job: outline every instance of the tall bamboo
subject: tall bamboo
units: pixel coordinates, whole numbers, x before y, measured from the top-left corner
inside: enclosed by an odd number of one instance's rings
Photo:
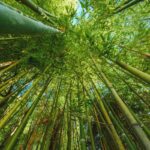
[[[0,92],[4,90],[6,88],[12,85],[22,77],[28,72],[24,71],[20,73],[14,77],[1,84],[0,85]]]
[[[86,150],[86,143],[85,134],[83,121],[82,117],[79,117],[80,133],[80,140],[81,150]],[[79,81],[77,84],[78,93],[77,94],[78,102],[78,106],[81,101],[80,90]],[[80,107],[80,109],[81,109],[81,108]]]
[[[34,20],[21,14],[7,6],[0,3],[0,29],[1,27],[0,33],[3,34],[35,34],[48,33],[50,34],[55,33],[55,34],[60,32],[60,31],[54,28],[44,24],[42,22]]]
[[[38,13],[43,16],[44,15],[56,18],[57,17],[51,14],[47,11],[43,9],[37,5],[31,0],[15,0],[19,2],[20,2],[31,9],[32,10],[36,12],[37,13]]]
[[[41,79],[39,78],[35,80],[32,87],[29,89],[28,90],[23,96],[21,100],[16,101],[16,102],[13,108],[7,113],[6,114],[0,121],[0,128],[1,130],[4,126],[15,113],[19,111],[19,108],[23,105],[24,105],[25,102],[26,104],[27,98],[29,95],[31,91],[39,81]]]
[[[7,103],[8,100],[9,102],[9,103],[17,98],[18,94],[30,83],[35,79],[36,79],[37,75],[36,73],[35,75],[30,78],[32,79],[27,80],[25,83],[25,84],[17,86],[17,89],[12,92],[5,97],[1,100],[0,101],[0,107],[1,107]]]
[[[137,77],[138,77],[144,81],[148,83],[150,83],[150,75],[139,70],[135,68],[124,63],[125,62],[116,61],[116,65],[117,64],[124,69],[131,73]]]
[[[98,99],[98,103],[101,109],[101,111],[109,126],[111,130],[113,136],[118,147],[118,149],[122,150],[126,150],[125,149],[119,136],[118,135],[116,130],[111,120],[105,107],[103,103],[97,90],[96,91],[96,87],[93,81],[91,79],[91,81],[93,85],[95,90],[96,98]],[[85,86],[83,85],[85,89],[86,89]],[[86,93],[88,93],[87,90],[86,91]]]
[[[21,61],[16,61],[16,62],[4,69],[0,71],[0,76],[4,74],[6,72],[17,66]]]
[[[122,126],[120,122],[117,118],[117,117],[113,111],[108,107],[108,102],[107,104],[105,100],[103,101],[105,106],[109,113],[110,117],[111,117],[113,122],[114,122],[115,125],[118,129],[121,134],[122,139],[127,143],[129,149],[131,150],[135,150],[136,149],[135,144],[132,143],[132,142],[127,135],[124,128]]]
[[[139,3],[140,2],[145,1],[143,0],[128,0],[124,2],[124,4],[117,8],[114,13],[119,13],[126,9],[131,7]]]
[[[146,104],[146,107],[150,107],[150,106],[149,102],[145,100],[142,96],[139,95],[136,91],[124,78],[120,76],[118,72],[114,69],[113,69],[118,76],[119,78],[120,79],[124,82],[135,95],[141,100],[142,100],[142,102]]]
[[[53,128],[56,123],[55,121],[56,121],[58,113],[59,113],[57,109],[57,106],[59,97],[62,79],[61,78],[57,85],[55,93],[55,95],[52,105],[52,107],[49,114],[49,120],[46,130],[43,140],[44,144],[43,142],[42,149],[44,150],[48,150],[51,143],[50,139],[51,139]]]
[[[136,134],[145,148],[147,150],[149,150],[150,148],[150,142],[146,135],[143,131],[142,129],[136,120],[131,113],[128,108],[117,93],[115,89],[113,87],[109,80],[106,78],[105,74],[101,72],[101,76],[102,76],[105,82],[105,83],[107,86],[111,91],[114,96],[117,103],[121,109],[122,111],[128,119],[131,125],[135,131]]]
[[[71,86],[68,94],[67,103],[67,150],[71,150],[72,142],[72,133],[71,130],[72,132],[72,128],[71,113],[71,97],[72,99]]]
[[[40,92],[40,93],[34,102],[29,110],[25,116],[26,117],[22,120],[21,124],[17,129],[15,133],[12,137],[8,144],[9,145],[6,145],[5,149],[7,150],[11,150],[13,149],[15,144],[17,141],[17,139],[19,135],[23,130],[27,123],[34,110],[42,96],[44,92],[48,86],[51,80],[51,77],[49,77],[46,82],[46,83]]]

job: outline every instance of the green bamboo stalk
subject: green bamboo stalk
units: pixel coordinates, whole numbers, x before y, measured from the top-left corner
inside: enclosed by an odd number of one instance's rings
[[[100,107],[101,111],[102,112],[104,117],[105,117],[106,121],[108,124],[111,130],[113,136],[115,140],[116,144],[120,150],[125,150],[125,149],[119,136],[118,135],[116,130],[111,120],[105,107],[100,97],[98,90],[97,90],[95,85],[92,79],[90,78],[91,81],[93,85],[95,90],[95,95],[96,93],[95,97],[98,99],[98,103]],[[85,89],[86,89],[84,85],[83,85]]]
[[[15,100],[18,95],[26,86],[28,84],[32,81],[33,81],[33,78],[34,80],[37,76],[37,74],[35,74],[31,79],[27,80],[27,81],[24,85],[20,85],[17,89],[5,97],[1,100],[0,101],[0,107],[1,107],[6,104],[6,103],[8,100],[10,104],[11,102],[11,101]]]
[[[18,37],[8,37],[0,38],[0,41],[7,41],[18,40],[27,39],[31,39],[31,37],[27,36],[24,37],[22,36]],[[12,63],[14,63],[13,61]],[[35,35],[35,37],[36,37],[36,36]],[[37,35],[37,37],[38,37],[38,36]],[[11,61],[10,60],[10,62],[11,62]]]
[[[37,5],[32,1],[30,0],[17,0],[15,1],[20,2],[31,9],[32,10],[39,14],[43,16],[44,15],[49,16],[55,18],[57,17],[53,15],[48,12]]]
[[[56,140],[56,138],[58,141],[58,131],[60,131],[61,127],[61,122],[62,122],[64,117],[65,107],[67,103],[67,99],[66,99],[63,107],[61,111],[59,111],[57,115],[56,119],[55,123],[56,122],[54,125],[51,137],[49,149],[55,150],[57,146],[56,144],[58,144]],[[55,142],[52,141],[54,141],[55,139]]]
[[[34,102],[29,110],[25,116],[25,118],[23,119],[21,124],[17,129],[15,133],[12,137],[9,143],[5,147],[6,150],[12,150],[14,146],[17,141],[17,139],[20,134],[23,130],[27,123],[34,110],[42,96],[44,92],[48,86],[51,80],[51,77],[49,77],[46,82],[46,83],[38,96]]]
[[[61,79],[58,84],[57,87],[55,95],[52,106],[49,116],[50,117],[51,117],[48,123],[47,129],[46,130],[46,134],[44,136],[44,140],[43,140],[44,142],[42,146],[42,149],[45,150],[49,150],[49,147],[51,143],[50,139],[51,139],[53,128],[54,127],[58,112],[55,111],[57,111],[56,107],[57,109],[58,100],[60,92],[61,85],[62,79]]]
[[[20,73],[14,77],[1,84],[0,85],[0,93],[2,91],[9,86],[13,85],[13,84],[27,73],[27,71],[24,71]]]
[[[59,111],[57,115],[55,123],[53,128],[51,137],[50,142],[51,140],[50,144],[49,149],[55,150],[57,146],[58,142],[58,134],[59,136],[58,132],[60,131],[61,125],[60,127],[61,123],[64,113],[64,109],[60,111]]]
[[[145,101],[143,97],[139,95],[136,91],[124,78],[120,76],[118,72],[114,69],[113,69],[118,76],[119,78],[120,79],[124,82],[135,95],[141,100],[142,100],[142,102],[147,106],[145,107],[150,107],[150,105],[146,100]]]
[[[95,108],[93,108],[95,119],[96,120],[99,133],[99,135],[104,136],[102,132],[102,130],[101,126],[99,122],[98,116]],[[101,138],[100,136],[100,141],[101,149],[106,150],[105,147],[105,143],[104,138]]]
[[[12,116],[17,112],[22,105],[24,105],[25,102],[26,104],[27,98],[29,95],[31,91],[39,81],[40,79],[41,78],[37,78],[34,82],[31,88],[23,95],[22,100],[16,101],[16,102],[13,108],[0,120],[0,129],[2,129],[7,122],[8,122],[11,117]]]
[[[131,125],[135,131],[136,134],[145,148],[147,150],[149,150],[150,148],[150,142],[146,135],[136,120],[131,113],[128,108],[119,96],[115,90],[110,82],[106,77],[104,73],[101,72],[101,76],[102,76],[105,82],[105,83],[107,86],[111,91],[113,95],[114,96],[117,103],[121,109],[122,111],[128,119]]]
[[[85,134],[84,130],[83,121],[82,119],[79,120],[80,124],[80,138],[81,150],[86,150],[86,143]]]
[[[3,34],[30,34],[28,35],[35,34],[47,33],[50,34],[55,33],[60,33],[60,31],[52,27],[46,25],[41,22],[37,21],[27,17],[5,5],[4,6],[1,2],[0,5],[0,23],[1,21],[0,28],[1,28],[0,33]]]
[[[102,57],[102,59],[104,59],[111,67],[116,67],[117,69],[126,74],[135,80],[140,82],[142,81],[142,84],[146,85],[147,86],[147,82],[143,82],[143,80],[141,80],[141,78],[138,78],[137,76],[133,76],[133,74],[128,71],[127,70],[122,68],[122,67],[119,67],[119,65],[115,65],[115,66],[112,63],[116,64],[116,62],[110,59],[107,59],[108,58]],[[92,61],[96,62],[93,59]],[[98,73],[95,73],[98,74],[99,77],[99,74]],[[108,60],[109,60],[109,61]],[[95,66],[95,65],[94,65]],[[97,67],[96,68],[97,68]],[[97,70],[97,69],[96,69]],[[101,79],[102,79],[102,78]]]
[[[110,126],[112,125],[108,124],[106,118],[105,120],[105,116],[103,116],[103,113],[100,106],[98,101],[96,100],[94,103],[94,108],[96,109],[97,113],[99,116],[98,123],[100,127],[100,123],[101,125],[103,129],[102,128],[103,133],[102,134],[104,135],[103,140],[103,149],[111,149],[111,147],[114,147],[114,149],[118,149],[118,144],[117,144],[112,131],[111,130]],[[91,111],[92,112],[93,112],[92,108]],[[101,121],[99,121],[100,118]],[[104,129],[105,127],[106,131]],[[89,95],[88,97],[90,97]]]
[[[78,128],[74,128],[74,135],[73,133],[74,137],[73,135],[74,141],[76,142],[76,146],[75,144],[74,148],[81,149],[80,142],[80,131],[76,129]],[[74,117],[75,121],[74,120],[75,127],[78,127],[78,124],[76,123],[79,123],[79,120],[75,118],[77,117]]]
[[[16,62],[4,69],[0,71],[0,76],[6,72],[7,71],[8,71],[18,65],[21,61],[16,61]]]
[[[109,114],[112,119],[112,120],[117,128],[118,128],[118,129],[121,134],[123,140],[124,138],[124,141],[128,144],[128,148],[131,150],[136,150],[136,147],[134,147],[135,145],[131,142],[129,138],[126,134],[126,133],[123,129],[123,127],[122,127],[120,122],[117,118],[116,114],[112,112],[111,108],[110,110],[107,103],[105,102],[107,101],[103,101],[104,104],[109,113]]]
[[[80,140],[81,150],[86,150],[86,143],[85,134],[83,122],[83,120],[80,116],[79,120],[80,130]],[[77,87],[78,91],[77,95],[78,99],[78,106],[81,100],[80,93],[79,89],[80,89],[79,83],[78,81]],[[80,107],[80,106],[79,105],[79,107]]]
[[[130,140],[130,142],[133,148],[134,146],[135,150],[137,148],[134,141],[133,141],[131,137],[130,139],[130,137],[127,131],[126,132],[126,127],[123,126],[125,125],[123,125],[121,120],[119,120],[119,117],[118,117],[110,104],[110,103],[105,104],[108,105],[108,106],[113,114],[115,115],[113,116],[117,116],[115,118],[117,119],[119,124],[124,131],[126,135],[129,140],[128,143]]]
[[[104,136],[104,140],[103,140],[105,148],[106,149],[108,149],[113,146],[114,147],[115,145],[115,149],[118,149],[118,145],[117,147],[116,142],[114,138],[114,137],[110,128],[110,126],[107,122],[103,115],[100,107],[99,106],[98,102],[97,100],[95,104],[94,102],[94,107],[96,112],[98,116],[98,122],[100,126],[101,124],[101,128],[103,132]],[[102,129],[105,128],[107,132],[104,132],[106,131]],[[113,140],[113,143],[110,142],[110,139],[111,139],[112,142]],[[109,137],[111,136],[111,138],[108,138]]]
[[[142,124],[144,123],[140,120],[139,119],[133,111],[132,111],[129,107],[130,111],[134,117],[143,129],[146,134],[147,134],[148,138],[150,138],[150,131],[147,127],[147,126],[144,125],[146,124]]]
[[[129,0],[131,1],[127,0],[127,2],[123,3],[125,4],[121,6],[116,9],[114,13],[119,13],[126,9],[131,7],[139,3],[140,2],[145,1],[143,0]]]
[[[139,70],[135,68],[124,63],[125,62],[116,61],[116,65],[117,64],[124,69],[131,73],[137,77],[138,77],[144,81],[148,83],[150,83],[150,75]]]
[[[71,107],[70,109],[71,98],[72,94],[71,96],[71,92],[70,90],[69,95],[67,102],[67,138],[68,136],[67,145],[67,150],[71,150],[72,142],[72,136],[71,132],[72,128],[71,117]]]
[[[54,113],[50,114],[54,116],[51,116],[52,120],[50,120],[47,127],[46,132],[44,136],[44,139],[47,141],[43,142],[46,144],[42,145],[42,149],[45,150],[49,150],[50,145],[52,141],[51,142],[52,132],[57,120],[57,115],[60,113],[56,112],[52,112]]]
[[[19,2],[20,2],[35,12],[39,14],[45,19],[54,25],[56,24],[53,20],[55,19],[56,21],[57,17],[51,14],[37,5],[32,1],[30,0],[15,0]]]
[[[47,125],[43,130],[42,135],[40,141],[40,143],[38,147],[38,150],[42,150],[42,146],[44,142],[44,134],[45,136],[47,129],[46,131]]]
[[[92,150],[96,150],[94,139],[92,131],[91,120],[91,118],[89,118],[89,114],[87,109],[86,107],[86,112],[88,124],[89,133],[91,142],[91,146]]]
[[[13,61],[8,61],[6,62],[0,62],[0,69],[3,69],[13,64],[15,62]],[[1,42],[1,37],[0,40]]]
[[[63,116],[61,123],[61,129],[59,135],[59,142],[58,140],[59,145],[58,146],[58,150],[61,150],[63,141],[62,142],[63,137],[62,139],[63,131],[63,126],[64,122],[64,118]]]
[[[118,46],[122,48],[123,48],[129,52],[133,52],[139,55],[144,57],[145,58],[150,58],[150,54],[148,53],[146,53],[132,49],[130,49],[124,46],[120,45]]]

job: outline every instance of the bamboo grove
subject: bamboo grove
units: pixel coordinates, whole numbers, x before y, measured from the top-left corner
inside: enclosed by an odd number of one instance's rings
[[[5,150],[150,150],[150,92],[149,94],[150,76],[150,4],[149,0],[84,0],[50,0],[2,0],[0,3],[0,149]]]

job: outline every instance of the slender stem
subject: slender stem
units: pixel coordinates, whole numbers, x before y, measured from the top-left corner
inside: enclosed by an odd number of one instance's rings
[[[121,67],[134,75],[138,77],[144,81],[148,83],[150,83],[150,75],[139,70],[135,68],[124,63],[125,62],[116,61],[116,65],[117,64]]]

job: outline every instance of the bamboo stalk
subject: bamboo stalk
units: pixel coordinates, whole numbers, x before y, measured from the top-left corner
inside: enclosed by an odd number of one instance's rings
[[[0,71],[0,76],[6,72],[7,71],[8,71],[18,65],[21,61],[16,61],[16,62],[4,69]]]
[[[124,69],[131,73],[137,77],[138,77],[144,81],[148,83],[150,83],[150,75],[139,70],[135,68],[124,63],[125,62],[116,61],[116,65],[117,64]]]
[[[58,109],[56,109],[58,102],[58,101],[60,90],[62,79],[61,79],[57,86],[57,87],[54,99],[50,113],[49,117],[51,117],[48,123],[48,124],[45,135],[44,136],[44,140],[43,138],[44,144],[43,142],[42,149],[45,150],[49,150],[49,147],[51,143],[50,139],[51,139],[53,128],[54,127],[58,112],[56,110]]]
[[[86,114],[88,117],[87,116],[88,126],[89,132],[91,143],[91,148],[92,150],[96,150],[94,139],[92,131],[91,120],[91,118],[89,118],[89,114],[87,108],[86,109]]]
[[[2,91],[9,86],[13,85],[13,84],[27,73],[27,71],[22,71],[24,72],[20,73],[14,77],[1,84],[0,85],[0,93]]]
[[[79,120],[80,130],[80,140],[81,150],[86,150],[86,144],[85,133],[83,124],[83,120],[80,116]],[[80,91],[79,90],[80,88],[79,83],[78,81],[77,87],[78,91],[77,95],[78,99],[78,106],[81,100],[80,95]]]
[[[71,132],[72,128],[71,115],[71,105],[70,107],[71,103],[71,99],[72,97],[71,92],[71,88],[70,88],[67,101],[67,135],[68,139],[67,140],[67,150],[71,150],[72,144],[72,134]]]
[[[51,14],[45,10],[40,7],[30,0],[15,0],[19,2],[20,2],[35,12],[39,14],[45,19],[54,25],[57,24],[52,20],[56,20],[57,18],[57,17]]]
[[[133,52],[142,56],[145,58],[150,58],[150,54],[148,53],[143,53],[143,52],[132,49],[130,49],[124,46],[120,45],[119,44],[120,47],[128,50],[128,52]]]
[[[103,115],[105,118],[107,122],[108,123],[111,130],[113,136],[115,140],[116,144],[118,147],[118,149],[123,150],[125,149],[120,138],[117,133],[116,129],[115,129],[113,124],[106,110],[102,101],[98,92],[95,88],[95,85],[92,81],[91,79],[91,81],[93,85],[95,90],[96,98],[98,99],[98,103],[103,114]],[[86,89],[83,83],[82,83],[85,89]],[[88,95],[87,89],[86,92]]]
[[[14,91],[5,97],[1,100],[0,101],[0,107],[1,107],[6,104],[7,101],[9,100],[9,103],[13,100],[15,100],[20,92],[27,86],[27,84],[31,83],[33,80],[34,79],[37,77],[37,74],[35,75],[30,79],[23,85],[21,85]],[[9,98],[11,98],[10,101]],[[11,97],[11,96],[12,96],[13,97]]]
[[[121,6],[116,9],[114,13],[117,14],[115,13],[119,13],[126,9],[131,7],[139,3],[140,2],[145,1],[143,0],[130,0],[132,1],[127,0],[127,2],[123,3],[125,4]]]
[[[1,24],[0,26],[1,28],[0,33],[5,34],[30,34],[28,35],[35,34],[48,33],[50,34],[55,33],[60,33],[60,31],[54,28],[44,24],[41,22],[34,20],[23,15],[12,9],[6,5],[0,3],[0,20]]]
[[[33,84],[31,88],[23,95],[22,100],[16,101],[16,102],[13,108],[0,120],[0,128],[1,130],[8,121],[9,121],[10,117],[14,115],[22,105],[24,105],[25,102],[26,104],[27,98],[29,95],[31,91],[39,81],[40,79],[39,77]]]
[[[109,114],[113,121],[116,127],[118,128],[119,132],[121,132],[122,139],[124,139],[124,141],[128,144],[128,148],[131,150],[136,150],[136,149],[135,145],[131,142],[129,138],[126,134],[125,129],[124,131],[121,125],[120,121],[118,121],[117,116],[111,111],[113,110],[110,110],[107,103],[105,102],[107,101],[103,101],[105,106],[109,113]]]
[[[100,141],[101,149],[106,150],[105,145],[104,134],[103,136],[101,124],[99,122],[98,115],[95,109],[96,108],[93,108],[95,117],[97,124],[99,132],[99,134],[101,137],[100,136]]]
[[[131,125],[135,131],[136,134],[139,138],[141,142],[145,148],[147,150],[149,150],[150,146],[150,142],[148,138],[147,137],[138,123],[131,113],[128,108],[124,103],[115,90],[110,82],[106,77],[104,73],[101,72],[101,76],[102,76],[105,82],[105,83],[107,86],[111,91],[114,96],[117,103],[120,107],[122,111],[128,119],[129,120]]]
[[[118,72],[114,69],[113,69],[115,72],[119,77],[119,79],[121,79],[129,88],[141,101],[142,99],[142,102],[147,106],[145,107],[150,107],[150,105],[146,100],[145,101],[143,97],[139,95],[136,91],[124,78],[120,76]]]
[[[114,137],[110,128],[110,126],[107,122],[103,115],[101,110],[98,104],[98,103],[97,101],[94,105],[94,107],[98,116],[98,122],[102,129],[104,135],[104,139],[103,142],[104,140],[104,145],[105,149],[108,149],[112,147],[115,147],[115,149],[118,149],[118,145],[117,147],[116,142],[114,138]],[[106,133],[104,129],[106,129],[107,132]],[[113,141],[113,143],[112,143],[109,141]]]
[[[32,1],[30,0],[17,0],[15,1],[20,2],[26,6],[29,7],[29,8],[37,13],[38,13],[43,16],[44,15],[49,16],[54,18],[58,18],[57,17],[51,14],[37,5]]]
[[[22,131],[26,125],[26,124],[28,121],[34,110],[42,96],[44,92],[48,86],[51,80],[51,77],[49,77],[46,82],[46,83],[40,92],[40,93],[34,102],[29,110],[25,116],[25,118],[23,119],[21,124],[17,129],[15,133],[8,144],[8,145],[5,146],[5,149],[8,150],[12,150],[14,146],[17,141],[17,139],[19,135]]]
[[[0,69],[2,69],[13,64],[15,62],[13,61],[9,61],[5,62],[1,62],[0,65]],[[0,40],[1,42],[1,37]]]

